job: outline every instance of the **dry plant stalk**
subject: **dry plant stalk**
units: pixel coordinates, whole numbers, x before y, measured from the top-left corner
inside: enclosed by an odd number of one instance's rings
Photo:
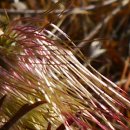
[[[54,24],[50,24],[51,27],[56,30],[55,33],[53,33],[45,28],[41,29],[33,26],[20,25],[10,26],[0,37],[0,96],[5,98],[1,98],[1,111],[0,115],[1,123],[1,130],[6,130],[10,129],[15,130],[33,129],[39,130],[43,129],[70,130],[82,129],[83,130],[95,130],[99,129],[106,130],[119,130],[124,129],[126,130],[130,128],[129,119],[124,115],[124,111],[130,109],[130,102],[127,98],[122,95],[122,90],[117,86],[109,80],[99,73],[89,64],[86,69],[81,63],[77,60],[83,57],[77,54],[78,59],[73,53],[73,50],[76,46],[64,32]],[[56,34],[61,33],[65,40],[63,40]],[[66,42],[70,42],[72,46],[68,47]]]

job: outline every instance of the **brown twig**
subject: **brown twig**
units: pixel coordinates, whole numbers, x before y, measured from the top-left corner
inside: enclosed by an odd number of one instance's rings
[[[79,13],[83,11],[90,11],[101,8],[102,7],[111,5],[113,3],[117,2],[117,0],[108,0],[110,1],[106,1],[102,3],[102,4],[97,6],[93,5],[91,5],[84,7],[80,7],[69,9],[64,10],[60,9],[57,9],[50,12],[50,13],[61,14],[61,13],[64,14],[68,13],[71,14],[76,10],[79,10]],[[6,10],[7,14],[43,14],[48,10],[39,10],[41,9],[37,10],[28,9],[26,10],[21,10],[7,9],[0,9],[0,13],[5,13]]]
[[[77,47],[81,48],[85,46],[86,42],[87,41],[94,37],[99,31],[102,27],[103,25],[108,23],[110,19],[121,11],[123,7],[127,6],[127,3],[124,4],[123,1],[120,6],[116,7],[108,16],[106,16],[102,22],[98,23],[96,27],[85,37],[81,43],[79,43]]]

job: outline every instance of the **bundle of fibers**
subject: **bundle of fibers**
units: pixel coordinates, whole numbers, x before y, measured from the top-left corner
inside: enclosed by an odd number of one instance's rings
[[[56,31],[50,31],[45,28],[38,28],[37,26],[23,25],[17,25],[9,26],[0,37],[0,121],[0,130],[115,130],[130,129],[129,116],[128,118],[127,113],[130,109],[130,102],[125,92],[98,72],[89,64],[85,67],[81,62],[85,59],[78,50],[77,54],[75,54],[75,45],[65,33],[54,24],[48,25]]]

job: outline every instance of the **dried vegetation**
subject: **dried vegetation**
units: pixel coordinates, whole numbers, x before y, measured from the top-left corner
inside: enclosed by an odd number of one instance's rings
[[[71,0],[61,1],[51,0],[47,1],[43,0],[35,1],[37,0],[16,1],[11,3],[8,1],[2,0],[0,4],[0,25],[1,29],[0,36],[0,130],[82,130],[130,130],[130,102],[129,98],[130,86],[130,73],[129,69],[130,65],[130,46],[129,42],[130,32],[130,0]]]

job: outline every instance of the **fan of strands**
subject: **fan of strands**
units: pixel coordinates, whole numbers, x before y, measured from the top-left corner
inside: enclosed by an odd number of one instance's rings
[[[0,117],[2,121],[0,122],[1,130],[8,129],[38,129],[36,130],[44,129],[61,130],[65,129],[70,130],[74,129],[92,130],[96,129],[109,130],[118,130],[125,129],[125,130],[130,128],[129,119],[125,114],[130,108],[130,103],[125,94],[121,89],[102,75],[95,70],[89,63],[87,67],[83,66],[80,61],[84,59],[82,55],[77,50],[77,55],[74,55],[76,46],[74,44],[67,35],[54,24],[48,25],[53,29],[55,33],[44,28],[39,28],[35,26],[18,25],[12,26],[7,29],[4,34],[0,36],[0,96],[6,95],[4,101],[0,98],[2,103]],[[43,102],[38,105],[34,104],[39,102]]]

